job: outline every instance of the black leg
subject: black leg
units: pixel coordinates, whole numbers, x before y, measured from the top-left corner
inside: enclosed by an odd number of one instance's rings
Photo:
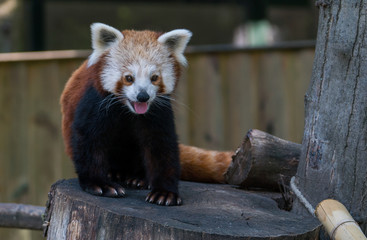
[[[144,157],[147,177],[152,190],[146,198],[146,201],[152,203],[169,206],[182,204],[182,200],[179,196],[178,189],[178,184],[180,172],[178,143],[175,129],[172,109],[169,107],[163,109],[159,108],[154,108],[153,105],[151,110],[154,114],[149,115],[140,119],[141,127],[141,148],[144,149]],[[169,103],[165,106],[170,106]]]

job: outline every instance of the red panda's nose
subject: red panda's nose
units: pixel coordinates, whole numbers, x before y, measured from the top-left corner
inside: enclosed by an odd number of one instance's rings
[[[137,96],[137,100],[140,102],[146,102],[148,101],[150,97],[145,90],[142,90]]]

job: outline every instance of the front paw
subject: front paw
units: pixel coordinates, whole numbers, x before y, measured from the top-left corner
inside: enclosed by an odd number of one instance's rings
[[[182,200],[177,194],[167,191],[151,191],[147,196],[145,200],[146,201],[150,203],[154,203],[159,205],[168,206],[182,205]]]
[[[125,185],[130,188],[141,189],[150,189],[150,187],[145,180],[137,178],[130,178],[126,180]]]
[[[82,186],[82,189],[87,192],[94,195],[101,196],[118,198],[119,197],[124,197],[125,195],[125,191],[123,187],[118,184],[114,183],[110,183],[108,184],[104,184],[100,185],[96,184],[89,184]]]

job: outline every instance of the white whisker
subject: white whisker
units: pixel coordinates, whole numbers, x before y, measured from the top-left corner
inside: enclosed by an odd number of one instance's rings
[[[124,106],[123,102],[126,97],[122,94],[120,94],[116,95],[111,93],[100,102],[99,107],[99,112],[105,111],[106,115],[108,113],[109,109],[113,106],[117,104],[121,104],[121,106]]]

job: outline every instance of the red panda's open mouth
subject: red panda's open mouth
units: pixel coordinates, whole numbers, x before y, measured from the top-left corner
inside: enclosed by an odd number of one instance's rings
[[[132,106],[135,112],[135,113],[140,114],[145,114],[147,112],[148,108],[148,102],[136,102],[130,101],[130,103]]]

